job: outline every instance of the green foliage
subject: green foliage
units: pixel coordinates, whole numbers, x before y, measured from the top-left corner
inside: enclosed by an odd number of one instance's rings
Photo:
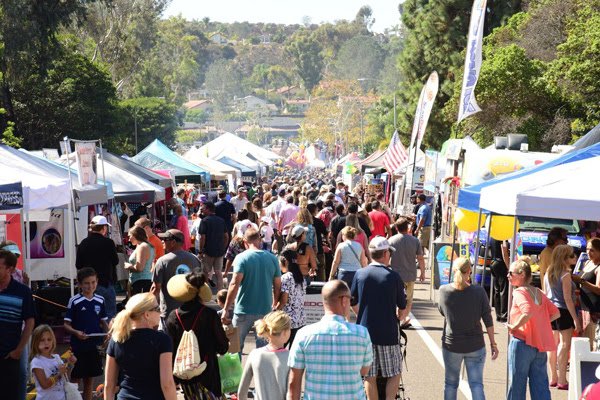
[[[323,59],[321,52],[322,48],[317,40],[305,31],[299,31],[286,46],[286,50],[291,58],[294,60],[295,68],[295,72],[300,76],[307,91],[311,92],[321,79],[322,75]]]
[[[175,133],[176,142],[179,144],[191,144],[204,141],[207,139],[207,134],[200,130],[192,129],[194,130],[177,130]]]
[[[166,145],[172,148],[175,148],[176,138],[175,132],[178,128],[177,107],[173,104],[168,102],[164,99],[152,97],[142,97],[124,100],[119,103],[121,111],[120,134],[113,140],[108,142],[108,148],[118,149],[118,153],[127,153],[131,155],[135,154],[135,135],[137,130],[138,150],[141,150],[157,138]]]
[[[12,91],[14,103],[15,119],[18,135],[23,138],[23,146],[32,149],[44,147],[57,147],[60,140],[65,136],[75,139],[96,139],[111,136],[114,131],[114,120],[117,110],[115,105],[116,99],[115,89],[108,73],[81,55],[67,52],[51,62],[45,75],[35,74],[14,83]]]
[[[188,110],[185,112],[184,121],[186,122],[203,123],[208,121],[209,117],[208,113],[204,110],[200,109],[190,109],[192,110]]]
[[[398,59],[398,64],[402,78],[397,95],[399,107],[398,111],[398,130],[405,138],[410,137],[416,106],[422,88],[430,72],[437,71],[440,78],[440,87],[424,139],[425,146],[439,147],[448,137],[456,117],[447,120],[440,111],[449,102],[458,86],[457,82],[464,63],[464,54],[472,1],[460,0],[438,1],[416,0],[407,0],[402,5],[402,21],[407,30],[403,50]],[[512,0],[488,2],[488,13],[486,17],[485,32],[488,33],[513,13],[519,10],[520,1]]]
[[[227,113],[230,109],[231,103],[235,96],[240,96],[245,92],[243,91],[241,74],[235,63],[223,59],[217,61],[210,65],[206,73],[205,86],[209,92],[214,101],[215,111],[219,113]]]
[[[370,88],[376,86],[377,82],[376,80],[382,67],[383,51],[375,39],[371,36],[358,36],[346,41],[340,49],[335,62],[335,76],[340,79],[364,79],[363,87]]]

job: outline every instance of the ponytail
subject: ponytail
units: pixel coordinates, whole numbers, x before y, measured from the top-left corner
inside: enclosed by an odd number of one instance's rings
[[[278,310],[279,311],[274,311],[266,315],[261,319],[256,321],[254,325],[256,330],[257,335],[260,337],[267,338],[271,335],[277,335],[286,330],[291,329],[291,319],[285,312]]]
[[[111,331],[111,335],[112,339],[116,342],[121,343],[125,342],[129,337],[131,333],[132,327],[131,311],[124,309],[117,314],[113,321]]]
[[[453,267],[453,282],[458,290],[464,290],[468,286],[468,282],[465,280],[464,275],[471,269],[471,264],[468,258],[464,257],[461,257],[454,260]]]
[[[124,343],[130,337],[133,326],[133,321],[139,319],[143,313],[153,310],[156,306],[155,296],[150,293],[140,293],[131,297],[122,311],[117,314],[114,320],[110,331],[111,337],[115,342]]]

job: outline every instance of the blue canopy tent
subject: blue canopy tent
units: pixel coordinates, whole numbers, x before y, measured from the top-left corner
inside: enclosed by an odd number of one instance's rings
[[[458,207],[463,209],[478,212],[479,210],[481,190],[486,187],[499,183],[508,181],[559,165],[586,159],[593,157],[600,156],[600,143],[581,149],[571,151],[551,160],[530,168],[525,169],[506,175],[475,185],[470,186],[460,189],[458,200]]]
[[[237,169],[241,171],[241,175],[244,176],[249,176],[254,177],[256,176],[256,172],[255,170],[236,161],[231,159],[228,157],[224,156],[224,157],[218,159],[217,161],[228,165]]]
[[[133,157],[132,160],[138,164],[150,169],[157,169],[172,170],[175,176],[176,182],[182,182],[186,180],[191,183],[201,183],[201,181],[210,182],[210,173],[202,169],[198,166],[188,161],[170,149],[156,138],[152,143]]]

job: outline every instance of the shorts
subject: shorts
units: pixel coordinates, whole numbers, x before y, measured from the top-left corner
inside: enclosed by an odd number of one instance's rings
[[[372,377],[381,376],[387,378],[399,375],[402,371],[402,357],[401,348],[399,344],[395,345],[373,345],[373,362],[369,371],[366,377]]]
[[[423,226],[419,231],[418,238],[420,242],[422,247],[425,248],[429,249],[430,240],[431,234],[431,226]]]
[[[413,300],[415,283],[414,281],[412,282],[404,282],[404,285],[406,294],[406,298],[407,304],[412,304]]]
[[[561,316],[557,319],[551,322],[552,330],[559,331],[571,329],[575,328],[575,325],[570,313],[567,309],[562,308],[558,308]]]
[[[82,350],[78,351],[74,350],[73,353],[77,360],[71,373],[71,378],[74,379],[88,378],[100,376],[103,374],[102,363],[102,359],[98,350]]]

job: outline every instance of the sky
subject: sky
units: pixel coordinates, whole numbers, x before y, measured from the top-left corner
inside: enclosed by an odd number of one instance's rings
[[[381,32],[385,29],[397,24],[400,17],[398,11],[399,0],[244,0],[173,0],[165,13],[167,17],[181,14],[185,18],[189,20],[207,17],[212,21],[223,22],[247,21],[254,22],[297,24],[303,24],[303,16],[310,16],[312,23],[331,22],[342,19],[353,20],[361,6],[366,5],[371,6],[375,20],[373,27],[374,32]]]

